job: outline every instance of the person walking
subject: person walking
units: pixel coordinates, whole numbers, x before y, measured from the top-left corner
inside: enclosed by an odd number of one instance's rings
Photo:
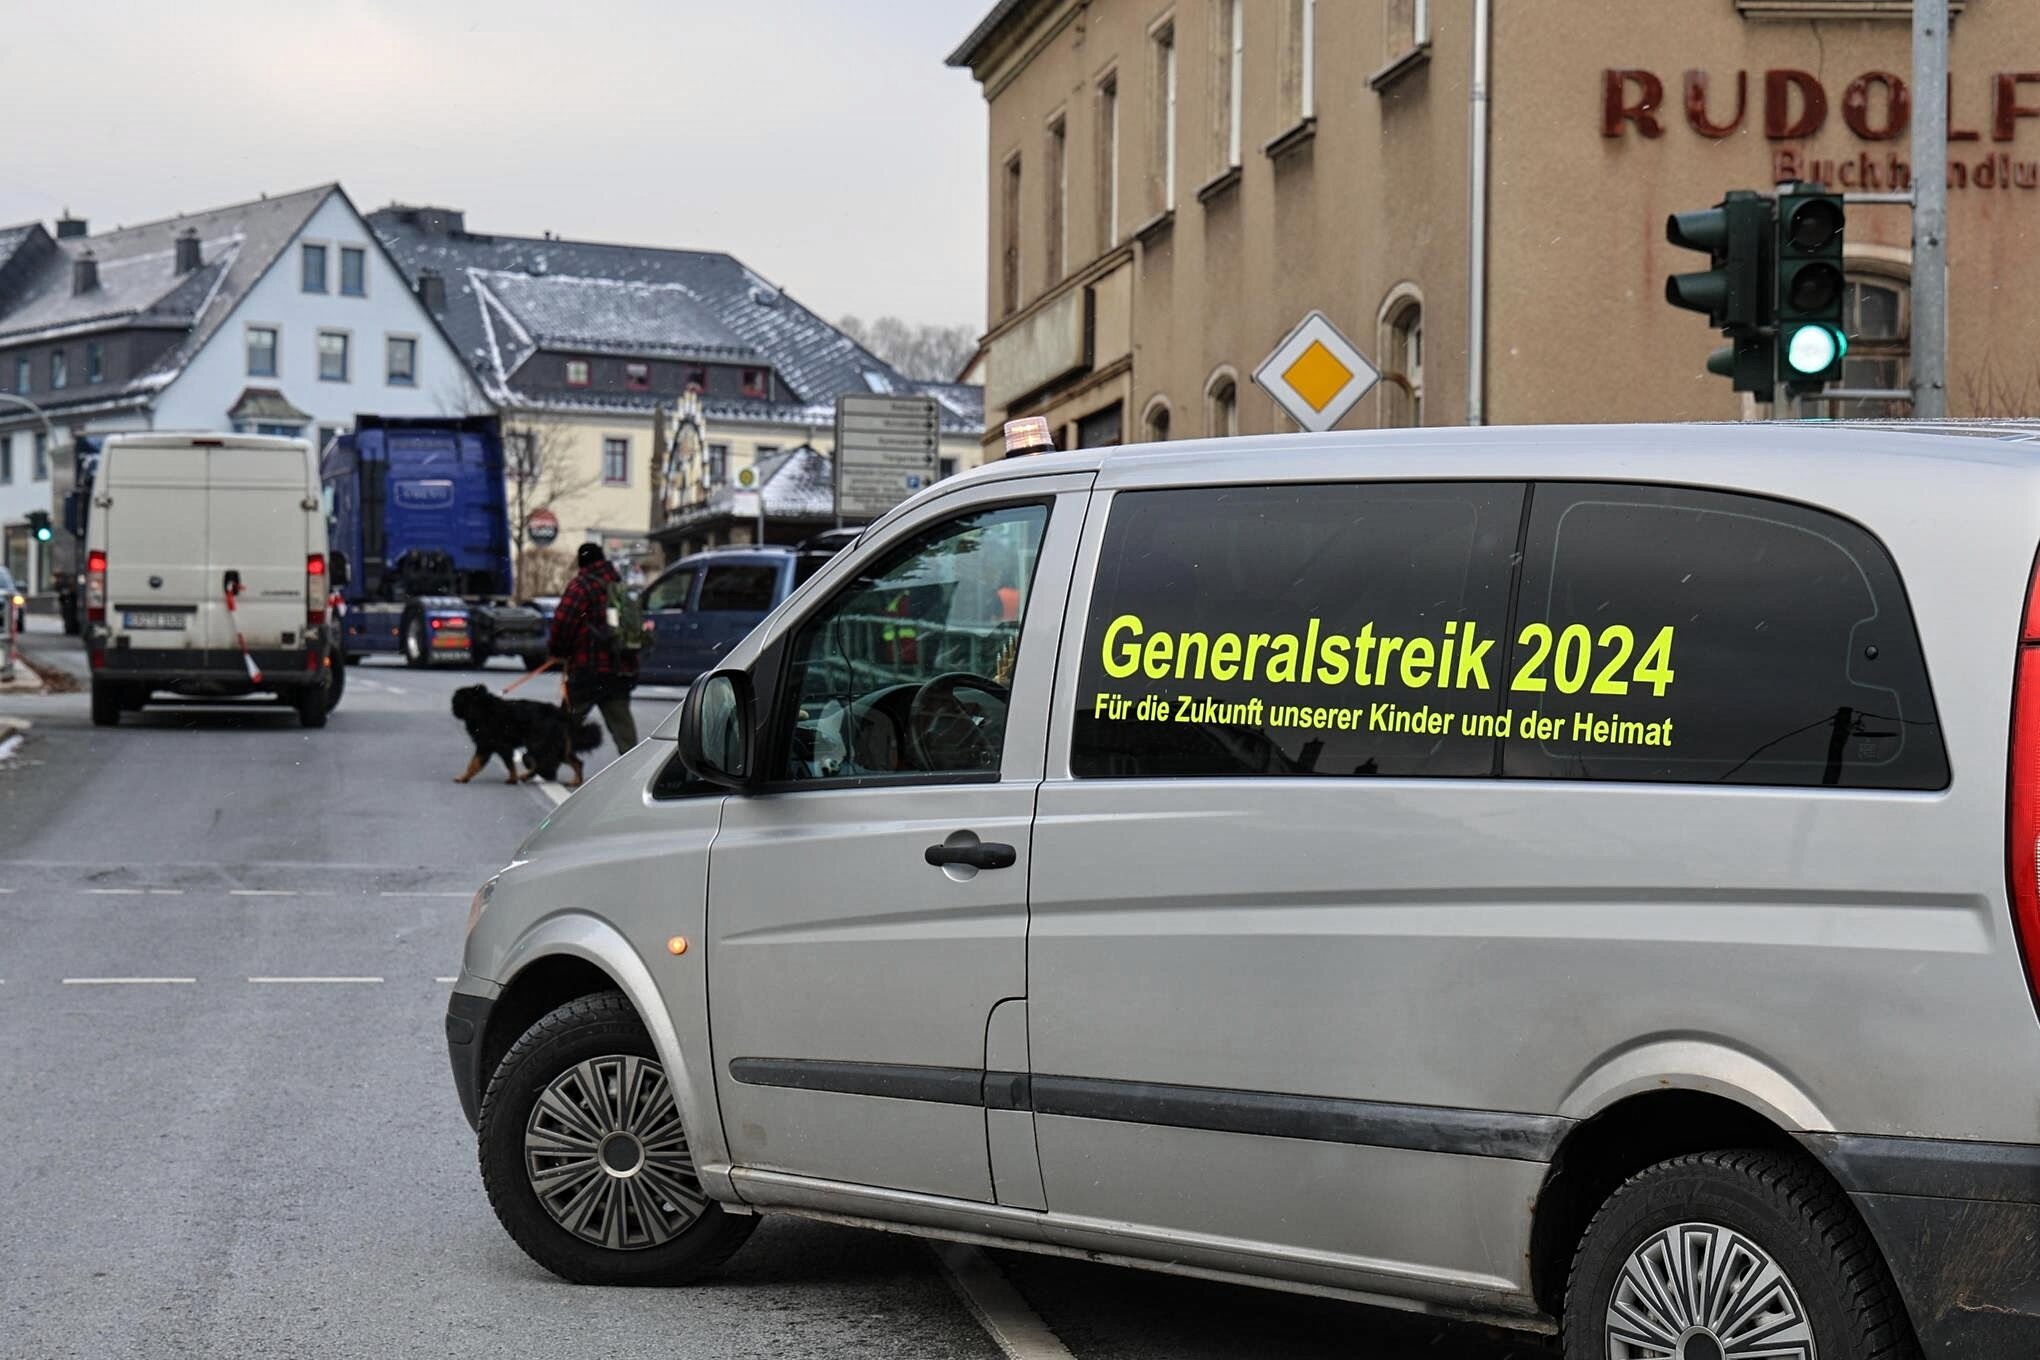
[[[639,741],[629,699],[636,682],[642,638],[623,636],[639,615],[614,566],[606,559],[599,543],[583,543],[576,554],[577,573],[563,593],[552,621],[548,652],[562,663],[566,678],[566,702],[572,722],[578,723],[596,708],[620,752],[629,750]]]

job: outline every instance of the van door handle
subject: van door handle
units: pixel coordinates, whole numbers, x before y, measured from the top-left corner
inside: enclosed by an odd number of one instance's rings
[[[938,867],[965,866],[977,869],[999,869],[1011,867],[1017,862],[1017,852],[1013,846],[1001,843],[973,842],[962,844],[946,843],[928,846],[923,855],[929,865]]]

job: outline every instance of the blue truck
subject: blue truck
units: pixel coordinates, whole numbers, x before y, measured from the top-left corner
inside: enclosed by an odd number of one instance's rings
[[[546,656],[547,622],[538,609],[514,602],[503,444],[496,417],[403,418],[363,416],[324,452],[321,469],[333,578],[343,606],[340,643],[349,664],[373,654],[401,654],[409,666],[481,665],[494,655],[513,655],[534,666]]]

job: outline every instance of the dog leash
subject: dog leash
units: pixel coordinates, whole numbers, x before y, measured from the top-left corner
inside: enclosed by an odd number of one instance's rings
[[[520,687],[544,672],[551,670],[559,665],[559,658],[548,658],[545,662],[529,671],[505,687],[501,692],[506,697]]]

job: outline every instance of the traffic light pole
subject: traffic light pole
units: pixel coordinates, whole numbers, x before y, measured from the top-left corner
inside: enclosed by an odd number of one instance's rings
[[[1948,0],[1913,0],[1912,156],[1914,202],[1911,295],[1911,380],[1914,418],[1941,419],[1946,417],[1947,282],[1946,248],[1948,32]]]

